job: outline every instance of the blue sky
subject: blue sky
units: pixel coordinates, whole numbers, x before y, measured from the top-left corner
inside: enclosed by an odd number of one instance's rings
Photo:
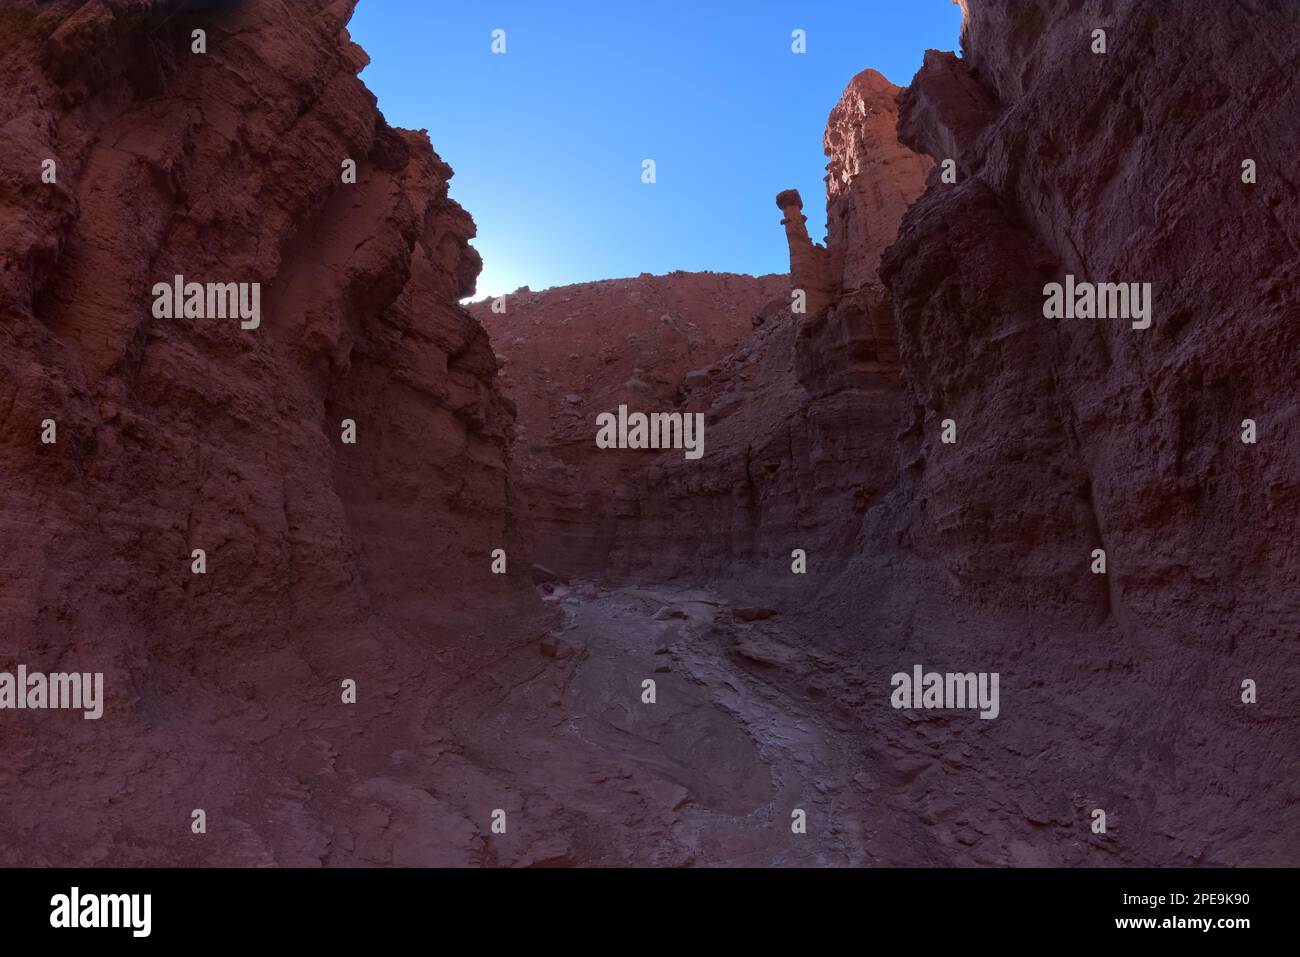
[[[814,239],[825,236],[823,133],[827,116],[852,76],[869,66],[904,86],[919,67],[925,48],[957,50],[961,11],[949,0],[457,0],[361,0],[349,30],[373,60],[362,75],[391,125],[428,130],[434,147],[455,170],[450,194],[471,212],[479,228],[475,244],[485,260],[477,295],[682,269],[764,273],[788,270],[786,246],[774,197],[782,188],[799,188]],[[806,54],[791,52],[794,29],[806,31]],[[644,159],[655,160],[657,183],[642,183]],[[505,30],[506,53],[492,54],[492,32]]]

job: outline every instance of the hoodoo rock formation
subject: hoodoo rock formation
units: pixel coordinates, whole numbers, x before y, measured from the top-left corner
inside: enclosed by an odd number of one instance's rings
[[[823,146],[828,160],[826,181],[827,205],[827,245],[814,244],[807,232],[802,200],[797,190],[784,190],[776,196],[776,204],[783,212],[791,265],[791,287],[805,292],[807,314],[814,315],[866,285],[877,285],[880,254],[894,241],[901,216],[919,193],[932,160],[899,143],[897,97],[902,91],[875,70],[866,70],[854,77],[829,117]]]
[[[802,311],[816,314],[828,306],[838,293],[838,287],[831,284],[825,246],[813,243],[806,226],[807,217],[802,213],[803,201],[798,191],[791,189],[780,192],[776,198],[776,205],[782,212],[790,258],[790,281],[792,296],[803,294]]]

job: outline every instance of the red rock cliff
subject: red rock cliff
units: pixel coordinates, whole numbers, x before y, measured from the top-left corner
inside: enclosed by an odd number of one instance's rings
[[[790,279],[687,275],[592,284],[507,297],[505,314],[494,314],[487,301],[473,307],[506,362],[503,382],[520,407],[520,483],[542,563],[554,572],[640,579],[741,580],[757,590],[790,585],[791,550],[813,551],[824,564],[855,551],[858,519],[893,478],[901,396],[893,324],[888,298],[876,275],[880,254],[894,236],[906,205],[920,193],[931,160],[898,143],[896,88],[870,69],[851,80],[827,127],[829,231],[827,248],[811,243],[797,192],[788,189],[777,197],[790,248]],[[596,449],[595,415],[623,404],[640,411],[680,411],[705,415],[707,451],[699,461],[681,455]],[[790,288],[808,293],[806,314],[791,313]]]
[[[631,411],[652,412],[676,409],[685,391],[724,373],[715,365],[752,331],[756,315],[780,304],[788,284],[783,276],[756,277],[707,273],[674,273],[566,286],[535,293],[525,288],[505,297],[496,313],[491,299],[476,303],[470,310],[488,330],[502,365],[502,383],[519,411],[514,459],[520,507],[539,562],[546,568],[567,574],[595,574],[607,571],[618,516],[627,509],[628,483],[640,478],[654,453],[595,448],[596,415],[627,405]]]
[[[526,572],[511,526],[506,455],[511,422],[486,334],[456,301],[472,291],[479,266],[471,217],[446,196],[451,173],[422,134],[389,128],[356,73],[367,60],[344,30],[351,3],[301,2],[292,16],[268,4],[24,0],[0,11],[3,212],[0,216],[0,529],[0,668],[103,671],[108,699],[100,722],[51,712],[33,733],[26,722],[2,722],[0,863],[295,863],[390,861],[392,833],[364,825],[369,801],[400,817],[401,804],[428,796],[370,768],[378,739],[387,753],[438,746],[417,728],[434,684],[454,677],[506,631],[510,617],[533,606],[514,576],[491,575],[489,551],[504,547]],[[236,318],[154,318],[152,286],[180,274],[192,281],[261,283],[261,326],[244,330]],[[204,807],[221,841],[190,840],[190,810]],[[474,827],[447,843],[428,853],[467,860]],[[343,678],[358,681],[359,705],[340,705]],[[192,550],[206,551],[206,574],[192,573]],[[356,444],[342,444],[343,419],[355,421]],[[434,657],[464,641],[472,646],[434,666]],[[193,53],[193,30],[206,31],[206,52]],[[355,184],[343,182],[343,161],[356,161]],[[44,421],[55,422],[56,442],[42,443]],[[351,813],[360,830],[334,831]],[[436,828],[464,819],[452,808]]]
[[[864,285],[877,282],[880,253],[895,240],[898,225],[906,209],[916,198],[932,161],[926,155],[915,152],[898,142],[898,96],[901,90],[876,71],[866,69],[853,78],[828,120],[824,142],[828,163],[826,181],[827,203],[827,246],[830,270],[841,294],[847,294]]]
[[[788,212],[786,225],[827,298],[808,316],[790,315],[782,277],[647,277],[516,296],[503,317],[480,311],[519,407],[517,455],[488,337],[456,300],[473,288],[472,222],[445,194],[449,173],[421,135],[388,129],[355,74],[363,56],[342,32],[349,4],[308,3],[292,20],[253,3],[29,2],[0,17],[4,109],[0,386],[0,665],[106,671],[104,720],[47,712],[0,724],[0,863],[382,864],[803,863],[989,865],[1294,864],[1300,835],[1295,779],[1300,420],[1289,382],[1300,359],[1294,175],[1298,13],[1285,3],[1197,4],[965,0],[964,56],[934,53],[895,101],[870,73],[855,79],[829,123],[828,247],[810,256]],[[596,450],[593,412],[627,402],[705,414],[705,457]],[[1000,673],[999,719],[891,709],[890,675],[918,664],[940,671]],[[173,275],[265,284],[263,323],[154,319],[148,290]],[[1151,283],[1151,320],[1044,317],[1044,290],[1065,280]],[[566,631],[543,636],[523,584],[532,538],[559,572],[605,578],[554,589]],[[636,710],[646,673],[663,683],[660,710]],[[809,806],[810,833],[790,840],[788,808]],[[206,808],[216,841],[191,836],[191,809]],[[488,551],[504,542],[511,574],[488,575]],[[511,811],[510,835],[487,835],[493,808]],[[338,704],[345,677],[358,679],[358,706]],[[808,551],[807,574],[791,575],[791,548]],[[343,157],[358,160],[357,184],[339,182]],[[339,442],[341,419],[356,419],[358,444]],[[207,574],[190,573],[194,547],[207,548]],[[208,30],[208,53],[189,52],[194,28]],[[737,596],[776,606],[728,609]]]
[[[899,103],[903,141],[955,166],[955,184],[932,171],[926,193],[909,211],[881,269],[894,303],[907,403],[898,487],[866,519],[866,551],[834,589],[846,597],[844,623],[871,635],[882,660],[985,661],[1021,696],[1033,722],[999,721],[978,747],[979,764],[1013,803],[976,814],[1005,817],[993,831],[1013,861],[1281,864],[1295,858],[1300,805],[1272,782],[1295,776],[1295,720],[1283,690],[1300,682],[1295,535],[1300,519],[1300,440],[1294,392],[1280,387],[1299,361],[1294,187],[1297,18],[1290,4],[1183,4],[967,0],[963,58],[932,52]],[[1068,275],[1083,281],[1151,283],[1151,327],[1138,330],[1128,318],[1044,318],[1045,286]],[[1070,846],[1077,822],[1097,806],[1127,821],[1123,838]],[[935,792],[961,778],[952,740],[936,748]],[[1277,691],[1251,706],[1240,698],[1246,678]],[[1093,574],[1095,548],[1106,551],[1106,574]],[[1242,442],[1247,418],[1257,424],[1258,442]],[[956,443],[941,441],[945,419],[956,425]],[[1256,183],[1242,181],[1247,159],[1259,170]],[[1106,52],[1094,52],[1097,29],[1105,30]]]

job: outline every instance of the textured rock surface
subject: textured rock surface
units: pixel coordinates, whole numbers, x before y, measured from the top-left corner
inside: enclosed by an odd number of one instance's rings
[[[506,316],[458,308],[478,269],[469,217],[446,197],[447,170],[422,135],[388,129],[355,74],[365,57],[342,32],[350,4],[304,3],[291,20],[258,3],[27,2],[1,14],[0,260],[0,666],[106,671],[106,715],[0,712],[0,864],[1290,864],[1300,855],[1296,712],[1300,426],[1290,382],[1299,363],[1295,157],[1300,24],[1292,5],[1262,0],[1216,7],[1211,27],[1200,4],[965,0],[964,57],[933,53],[897,103],[901,142],[957,167],[950,185],[927,168],[886,135],[890,96],[869,72],[856,78],[828,124],[830,222],[825,257],[840,287],[816,315],[789,315],[786,278],[672,275],[513,295]],[[705,458],[595,450],[594,413],[622,404],[706,413]],[[173,275],[265,283],[264,324],[251,333],[229,320],[154,320],[148,289]],[[1001,674],[1000,717],[890,708],[890,675],[912,668]],[[1153,283],[1154,322],[1043,318],[1043,284],[1064,277]],[[543,611],[526,582],[533,544],[542,563]],[[510,575],[488,575],[488,551],[509,550]],[[358,705],[338,704],[342,678],[358,680]],[[358,445],[339,444],[340,419],[357,419]],[[808,574],[790,575],[790,549],[808,550]],[[209,30],[209,53],[188,52],[193,27]],[[208,574],[189,574],[193,547],[208,549]],[[357,185],[338,183],[345,156],[359,161]],[[809,834],[789,834],[794,807],[808,810]],[[39,443],[44,418],[58,420],[58,444]],[[190,834],[190,810],[202,807],[210,833]],[[1089,573],[1093,548],[1107,550],[1108,574]],[[509,834],[488,832],[494,809],[509,814]],[[1259,704],[1240,703],[1245,678],[1259,683]],[[58,184],[40,182],[45,157],[58,160]],[[1108,30],[1108,53],[1089,51],[1095,27]],[[1244,418],[1258,423],[1258,443],[1239,441]],[[1108,833],[1090,832],[1094,808],[1107,811]],[[652,675],[660,704],[638,704]]]
[[[847,799],[822,811],[841,830],[820,840],[828,859],[948,864],[1294,864],[1300,851],[1294,688],[1299,682],[1296,531],[1300,530],[1300,448],[1294,395],[1280,386],[1298,365],[1295,187],[1297,13],[1282,3],[1252,3],[1219,12],[1211,30],[1199,5],[968,1],[964,58],[932,53],[901,100],[898,128],[905,145],[956,163],[957,183],[943,183],[936,168],[881,259],[884,289],[869,282],[798,323],[779,308],[711,375],[684,386],[683,407],[709,411],[709,452],[699,464],[664,455],[622,495],[610,570],[635,581],[712,582],[728,600],[773,606],[779,615],[750,621],[740,610],[669,646],[673,667],[706,681],[702,641],[746,671],[745,703],[775,695],[789,715],[824,694],[827,703],[796,722],[818,738],[797,775]],[[988,723],[950,712],[901,713],[888,707],[889,676],[919,663],[939,671],[999,671],[1002,713]],[[1126,319],[1044,319],[1044,285],[1070,274],[1089,282],[1151,282],[1155,296],[1152,328],[1136,331]],[[864,224],[844,214],[826,250],[866,276],[883,249],[863,246]],[[809,574],[797,590],[788,573],[791,546],[809,548]],[[840,191],[842,209],[872,192],[869,180]],[[1108,53],[1091,53],[1091,31],[1107,28]],[[1259,683],[1259,704],[1242,704],[1242,680]],[[1095,548],[1106,549],[1108,574],[1090,573]],[[1107,811],[1108,834],[1091,833],[1094,809]],[[1259,424],[1257,444],[1240,441],[1245,418]],[[1242,183],[1242,160],[1254,159],[1260,181]],[[791,780],[770,746],[774,783]],[[939,441],[945,418],[956,424],[956,444]],[[760,802],[765,794],[737,784],[742,801]],[[864,816],[874,823],[869,835],[850,831]],[[855,167],[832,153],[832,171]]]
[[[616,545],[611,569],[618,577],[639,580],[727,581],[736,594],[756,598],[773,588],[786,590],[809,583],[790,574],[793,550],[804,549],[823,569],[860,548],[858,525],[865,510],[892,480],[901,397],[889,309],[880,287],[866,287],[811,318],[793,316],[783,304],[769,311],[762,325],[732,354],[715,364],[713,375],[685,387],[683,409],[705,413],[708,452],[698,461],[686,461],[679,455],[663,455],[633,474],[618,500]]]
[[[720,277],[686,274],[591,284],[507,297],[506,314],[493,314],[487,301],[473,306],[504,362],[503,383],[519,407],[519,483],[536,536],[533,548],[548,571],[639,581],[680,580],[697,585],[724,580],[747,595],[808,582],[790,576],[792,550],[814,551],[823,568],[860,548],[858,525],[865,510],[894,479],[901,396],[891,304],[875,273],[881,252],[894,236],[908,202],[920,194],[930,161],[897,142],[896,88],[873,70],[855,76],[829,119],[826,141],[831,224],[828,248],[811,243],[796,190],[777,196],[791,253],[792,277]],[[622,453],[595,449],[595,414],[623,404],[633,409],[705,414],[706,454],[698,461],[680,454]],[[808,315],[792,315],[788,289],[806,290]]]
[[[898,96],[901,90],[874,70],[865,70],[854,77],[829,117],[823,144],[828,161],[826,181],[828,269],[840,294],[847,294],[866,284],[876,283],[880,253],[894,241],[902,215],[918,194],[932,160],[898,142]]]
[[[540,561],[548,572],[639,582],[674,581],[693,587],[719,582],[741,597],[807,591],[819,580],[790,575],[793,550],[804,549],[825,574],[862,548],[860,520],[897,476],[897,436],[904,412],[891,303],[876,274],[881,252],[893,239],[908,202],[920,194],[931,160],[898,143],[896,87],[870,69],[853,78],[827,121],[828,247],[811,243],[796,190],[777,196],[791,253],[792,277],[769,277],[755,294],[741,301],[748,278],[681,275],[639,282],[675,284],[681,312],[704,329],[723,329],[683,362],[681,334],[670,324],[648,322],[661,307],[646,308],[644,291],[627,291],[628,280],[507,296],[507,314],[493,314],[486,301],[471,310],[489,330],[504,366],[503,384],[519,406],[519,448],[515,459]],[[673,409],[706,415],[706,455],[696,462],[679,453],[613,452],[594,448],[594,414],[625,403],[633,409]],[[808,293],[808,315],[792,315],[787,289],[802,288]],[[710,297],[695,291],[709,282]]]
[[[755,277],[707,273],[674,273],[560,287],[535,293],[525,288],[505,297],[504,313],[493,313],[491,299],[474,304],[470,311],[487,329],[502,364],[502,384],[518,408],[515,463],[521,514],[525,513],[539,564],[566,574],[593,574],[607,570],[618,515],[624,510],[630,482],[645,474],[656,453],[596,448],[596,416],[625,404],[633,412],[671,411],[679,406],[684,392],[723,374],[715,365],[752,331],[756,316],[779,306],[788,284],[785,276]]]
[[[868,518],[867,536],[887,553],[863,558],[839,586],[848,620],[921,661],[1001,665],[1005,700],[1020,698],[1032,721],[1006,711],[984,737],[1003,751],[990,762],[1025,815],[1015,841],[1050,847],[1053,860],[1292,865],[1300,848],[1300,809],[1295,790],[1298,732],[1293,694],[1300,677],[1296,534],[1300,526],[1300,441],[1294,392],[1280,387],[1300,361],[1294,160],[1300,88],[1290,68],[1300,48],[1296,8],[1277,2],[1218,8],[1210,29],[1202,5],[970,1],[963,60],[931,55],[906,94],[900,128],[912,145],[958,159],[958,183],[936,181],[908,214],[882,269],[893,296],[909,403],[899,488]],[[1155,295],[1152,328],[1137,331],[1124,319],[1045,320],[1043,286],[1069,273],[1083,281],[1150,282]],[[1064,839],[1089,807],[1115,807],[1123,822],[1110,839],[1070,851]],[[1067,810],[1044,831],[1026,780],[1039,798]],[[1241,704],[1241,682],[1248,678],[1274,690],[1252,707]],[[1108,575],[1088,572],[1093,548],[1107,550]],[[958,423],[957,445],[938,441],[944,417]],[[1108,53],[1091,53],[1091,32],[1106,27]],[[1259,423],[1258,444],[1240,441],[1247,417]],[[1258,164],[1258,184],[1242,183],[1242,160]]]
[[[898,98],[901,90],[875,70],[865,70],[853,78],[829,116],[823,146],[828,160],[826,181],[827,233],[825,245],[814,243],[808,233],[798,190],[785,190],[776,196],[776,205],[781,209],[790,252],[792,288],[806,293],[806,314],[813,315],[865,285],[878,285],[879,256],[894,239],[902,214],[918,194],[932,161],[898,141]]]
[[[4,712],[0,724],[0,863],[289,863],[472,860],[481,857],[482,814],[463,810],[452,787],[435,799],[415,784],[449,746],[423,724],[430,699],[493,652],[482,633],[538,608],[522,577],[489,574],[489,550],[512,546],[506,454],[512,416],[497,387],[487,335],[455,302],[472,291],[478,265],[471,218],[446,196],[450,171],[422,134],[388,128],[356,73],[366,59],[343,30],[350,4],[303,3],[292,18],[264,4],[20,2],[0,13],[4,207],[0,222],[0,529],[0,669],[104,671],[108,702],[98,723],[69,712]],[[262,283],[262,326],[246,332],[235,319],[154,319],[151,285],[179,273],[191,280]],[[191,808],[208,811],[208,840],[189,834]],[[341,679],[358,681],[359,704],[340,705]],[[422,756],[420,769],[387,767],[404,749]],[[393,839],[405,804],[413,847]],[[342,159],[357,160],[357,184],[341,184]],[[340,444],[342,419],[356,420],[357,444]],[[207,54],[191,53],[191,30],[207,30]],[[206,549],[207,574],[191,574],[193,548]],[[420,806],[445,803],[445,813],[419,825]],[[57,444],[40,443],[42,420],[56,420]],[[56,160],[56,183],[41,182],[42,159]]]

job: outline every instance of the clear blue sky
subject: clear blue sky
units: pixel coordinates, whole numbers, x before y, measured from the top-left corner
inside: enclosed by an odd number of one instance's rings
[[[471,212],[480,232],[474,243],[485,259],[477,296],[675,269],[763,273],[787,271],[789,261],[774,195],[787,187],[800,189],[814,239],[825,236],[823,135],[826,118],[852,76],[870,66],[902,86],[911,81],[926,48],[957,50],[961,11],[949,0],[378,0],[362,0],[349,29],[373,59],[362,75],[391,125],[428,130],[434,147],[455,170],[450,194]],[[642,184],[642,160],[655,159],[657,183]],[[806,30],[807,53],[793,54],[791,32]],[[491,53],[494,29],[506,31],[506,54]]]

